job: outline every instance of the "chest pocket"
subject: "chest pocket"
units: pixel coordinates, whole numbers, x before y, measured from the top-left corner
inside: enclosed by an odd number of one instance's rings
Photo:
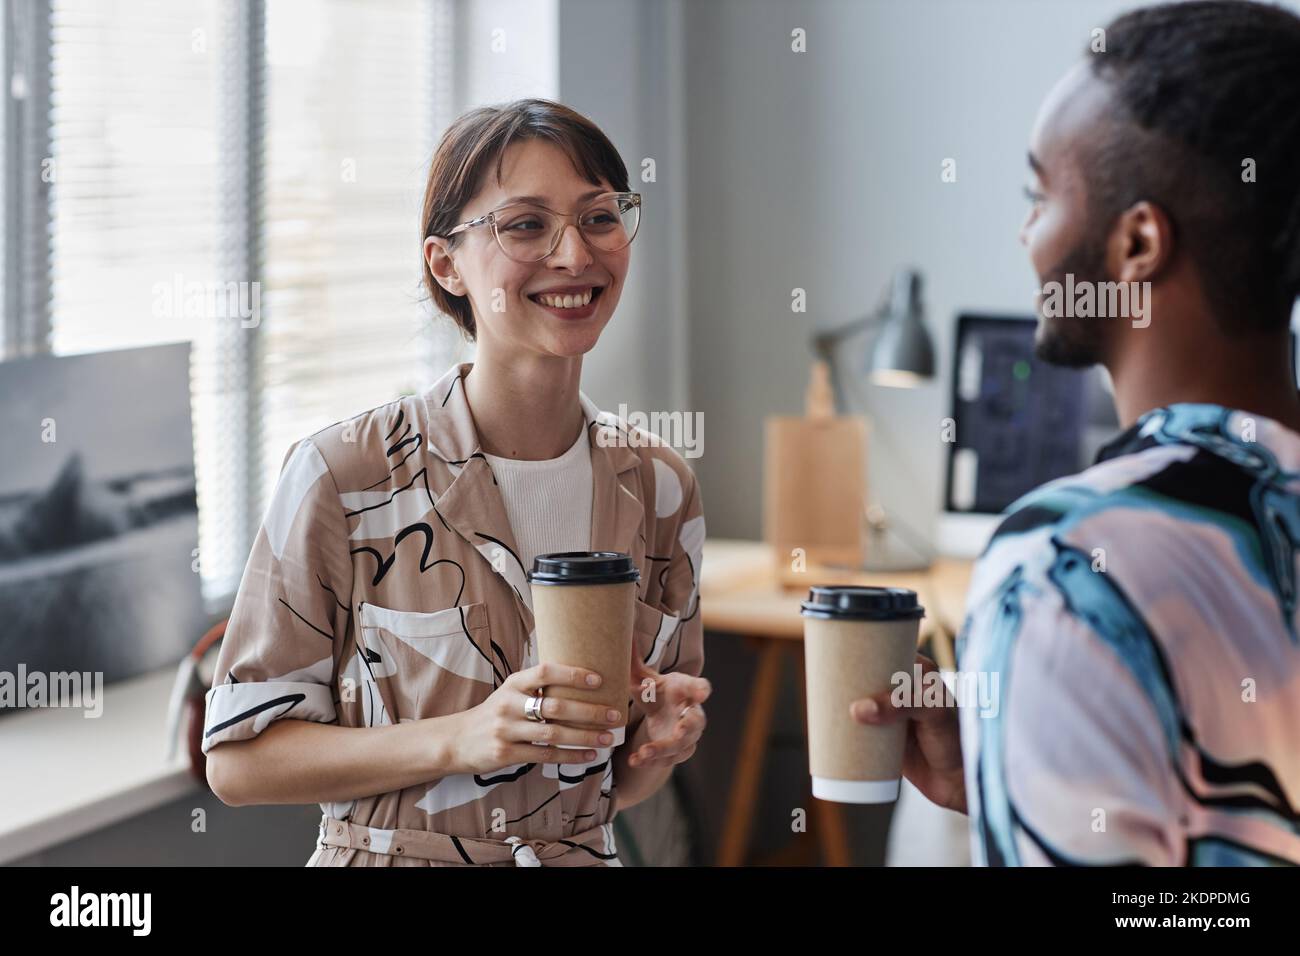
[[[369,603],[362,603],[357,617],[362,637],[372,659],[378,657],[376,673],[393,722],[422,719],[460,712],[477,705],[493,692],[496,684],[486,602],[427,612],[400,611]]]
[[[675,658],[679,644],[675,638],[679,618],[656,608],[637,598],[635,605],[633,625],[634,655],[652,669],[658,671],[670,670]],[[628,727],[632,727],[645,715],[640,701],[634,695],[629,701]]]
[[[639,657],[648,667],[657,670],[671,669],[677,644],[674,640],[679,617],[660,610],[637,598],[634,616],[634,647]]]

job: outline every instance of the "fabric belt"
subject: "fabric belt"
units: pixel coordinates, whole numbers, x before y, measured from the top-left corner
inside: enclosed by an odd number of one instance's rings
[[[418,829],[380,829],[323,815],[319,843],[323,846],[358,849],[369,852],[412,857],[439,862],[478,865],[513,862],[517,866],[592,866],[606,864],[619,865],[616,852],[605,853],[605,846],[614,847],[611,824],[603,824],[556,841],[526,840],[519,837],[509,837],[502,841],[454,836]]]

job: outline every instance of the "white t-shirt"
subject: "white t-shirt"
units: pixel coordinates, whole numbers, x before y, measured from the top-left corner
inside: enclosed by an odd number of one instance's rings
[[[531,571],[534,558],[539,554],[590,550],[591,520],[593,492],[591,453],[587,429],[583,429],[574,444],[558,458],[543,460],[518,460],[485,454],[499,487],[524,568]]]

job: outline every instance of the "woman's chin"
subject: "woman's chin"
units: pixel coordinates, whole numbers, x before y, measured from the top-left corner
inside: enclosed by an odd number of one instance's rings
[[[569,357],[577,357],[585,354],[596,346],[605,323],[597,321],[597,316],[590,320],[565,320],[573,323],[557,329],[548,330],[547,340],[547,350],[554,354]]]
[[[598,342],[598,335],[581,336],[577,335],[566,335],[557,337],[549,343],[547,351],[554,355],[569,358],[581,357],[592,350]]]

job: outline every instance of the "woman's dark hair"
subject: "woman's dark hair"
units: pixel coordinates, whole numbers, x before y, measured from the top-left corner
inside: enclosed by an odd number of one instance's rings
[[[470,110],[454,121],[443,134],[432,161],[422,204],[422,242],[431,236],[443,236],[461,222],[464,207],[480,189],[490,166],[494,166],[497,179],[501,178],[504,155],[510,144],[530,139],[541,139],[556,144],[568,154],[578,172],[595,186],[604,181],[616,192],[629,190],[627,166],[609,139],[593,122],[568,107],[550,100],[532,98]],[[427,259],[423,263],[423,282],[437,308],[451,317],[471,341],[477,334],[471,304],[466,296],[454,296],[439,285],[429,269]],[[453,248],[464,233],[451,238]]]
[[[1237,0],[1201,0],[1145,7],[1120,16],[1105,28],[1105,50],[1090,53],[1094,75],[1106,82],[1122,108],[1119,116],[1100,131],[1084,169],[1093,211],[1105,222],[1143,198],[1158,204],[1173,220],[1179,242],[1188,250],[1214,312],[1225,332],[1275,331],[1287,322],[1300,288],[1300,18],[1276,6]],[[1244,175],[1253,160],[1254,182]]]

